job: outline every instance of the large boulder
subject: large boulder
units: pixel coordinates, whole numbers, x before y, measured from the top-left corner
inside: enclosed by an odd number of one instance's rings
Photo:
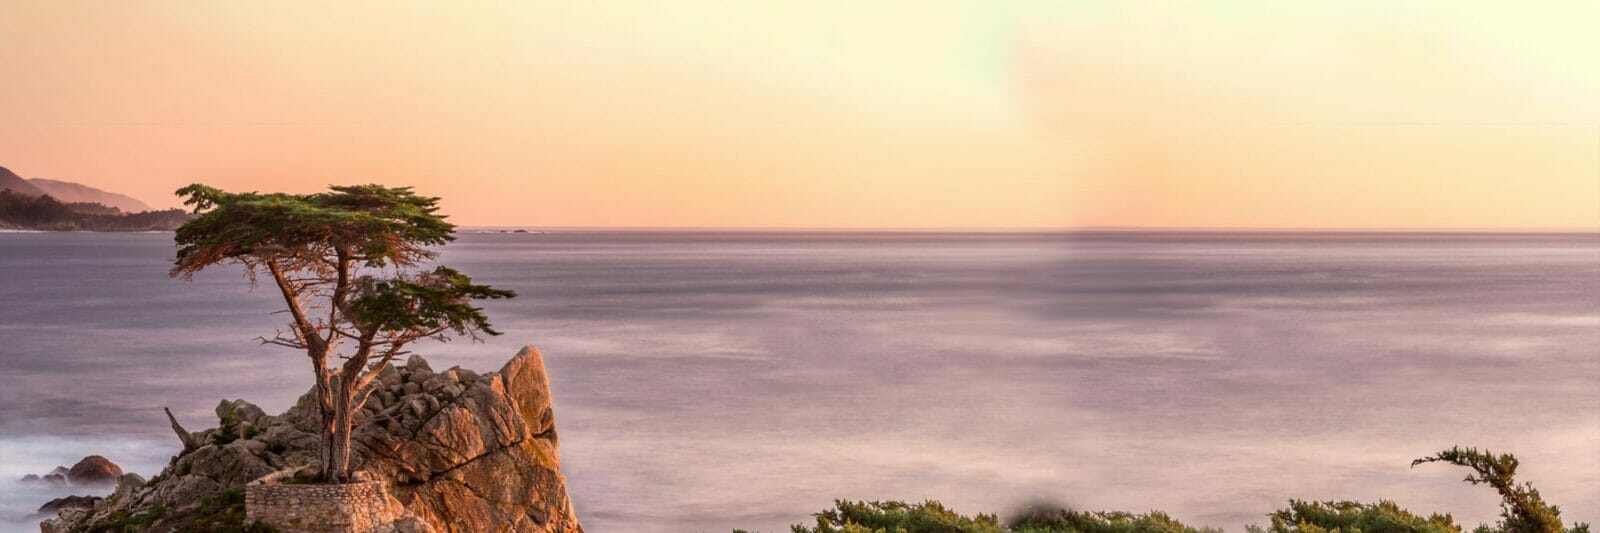
[[[92,455],[83,458],[66,472],[66,481],[72,485],[78,486],[113,485],[123,473],[122,469],[116,464],[102,456]]]
[[[214,411],[220,420],[226,422],[231,418],[243,422],[254,422],[267,415],[260,407],[241,399],[221,401]]]
[[[223,486],[240,486],[271,473],[276,470],[263,455],[267,448],[262,442],[250,440],[237,440],[225,445],[209,444],[179,458],[176,464],[178,473],[197,475],[211,479]]]
[[[390,391],[398,400],[385,409],[397,424],[364,424],[354,442],[363,459],[359,466],[387,481],[392,493],[413,513],[440,531],[581,531],[565,489],[565,480],[559,471],[559,458],[550,386],[539,350],[528,346],[498,371],[481,376],[453,369],[437,374],[427,371],[434,393],[404,394],[404,387]]]
[[[175,476],[160,483],[152,483],[149,490],[140,495],[142,502],[150,505],[176,509],[183,508],[221,491],[224,487],[212,479],[204,476],[191,474]]]
[[[530,346],[523,349],[497,372],[481,374],[458,368],[435,372],[426,361],[413,355],[405,365],[385,370],[375,382],[366,406],[356,415],[351,460],[363,474],[384,481],[388,494],[401,504],[409,521],[393,523],[385,531],[475,532],[480,531],[581,532],[561,474],[550,386],[539,350]],[[158,507],[165,509],[148,527],[155,531],[176,530],[205,519],[203,501],[276,471],[315,472],[321,440],[316,433],[319,420],[316,401],[309,391],[285,413],[271,417],[243,400],[225,401],[216,409],[220,427],[191,433],[202,445],[179,454],[164,472],[142,485],[130,479],[110,497],[88,509],[70,508],[44,526],[53,531],[90,530],[114,516],[138,516]]]

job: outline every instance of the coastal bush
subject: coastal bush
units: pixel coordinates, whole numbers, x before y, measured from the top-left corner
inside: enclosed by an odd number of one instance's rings
[[[1008,531],[1023,533],[1069,532],[1088,533],[1221,533],[1220,529],[1205,527],[1198,528],[1184,524],[1159,511],[1140,514],[1116,511],[1082,512],[1063,509],[1046,510],[1034,508],[1025,511],[1008,523]]]
[[[1189,526],[1160,511],[1138,514],[1119,511],[1080,511],[1032,508],[1023,511],[1001,526],[995,514],[979,514],[973,517],[962,516],[934,500],[915,505],[897,501],[855,502],[837,499],[835,507],[815,514],[816,526],[792,525],[792,533],[1198,533],[1223,533],[1219,528]],[[1389,501],[1374,503],[1290,500],[1288,507],[1269,514],[1270,526],[1246,526],[1248,533],[1463,533],[1449,514],[1416,515]],[[1520,531],[1490,529],[1486,526],[1473,533],[1524,533]]]
[[[1251,526],[1247,528],[1251,533],[1325,533],[1330,532],[1353,533],[1461,533],[1462,528],[1454,522],[1450,514],[1432,514],[1424,518],[1400,508],[1394,502],[1385,500],[1377,503],[1362,503],[1350,501],[1313,501],[1291,500],[1288,507],[1269,514],[1270,523],[1268,527]]]
[[[1003,526],[995,514],[962,515],[931,499],[916,505],[898,501],[862,501],[836,500],[834,508],[814,514],[816,526],[793,525],[791,533],[1122,533],[1220,533],[1219,529],[1190,527],[1158,511],[1144,514],[1120,512],[1082,512],[1060,509],[1028,509]]]
[[[274,533],[276,529],[260,523],[246,523],[246,515],[244,491],[243,487],[231,487],[222,490],[215,494],[203,497],[195,511],[193,519],[182,526],[176,533]]]
[[[1137,514],[1116,511],[1082,512],[1056,508],[1030,508],[1021,512],[1002,527],[993,513],[965,517],[932,500],[913,505],[898,501],[862,501],[835,500],[835,507],[815,514],[816,526],[792,525],[792,533],[1194,533],[1220,533],[1221,529],[1188,526],[1159,511]],[[1388,500],[1376,502],[1289,500],[1289,507],[1267,514],[1269,526],[1246,526],[1248,533],[1462,533],[1450,514],[1417,515]],[[1489,485],[1502,496],[1501,519],[1494,525],[1479,525],[1472,533],[1589,533],[1589,524],[1576,522],[1569,528],[1562,526],[1559,507],[1547,504],[1531,483],[1517,483],[1514,478],[1519,462],[1512,454],[1496,454],[1471,448],[1454,447],[1413,461],[1412,466],[1440,462],[1470,468],[1467,483]]]
[[[221,418],[219,427],[213,436],[216,444],[221,445],[226,445],[241,437],[240,427],[241,421],[231,406]]]
[[[812,529],[799,524],[791,527],[792,533],[915,533],[924,532],[957,533],[1000,533],[1007,531],[1000,526],[997,515],[979,514],[974,517],[963,516],[935,501],[930,500],[919,504],[909,504],[898,501],[863,501],[835,500],[835,507],[815,514],[816,526]]]

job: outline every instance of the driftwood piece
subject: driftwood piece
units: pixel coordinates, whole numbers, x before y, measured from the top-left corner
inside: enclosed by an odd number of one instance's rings
[[[164,406],[163,409],[171,424],[172,428],[179,438],[183,446],[183,452],[185,453],[193,451],[200,448],[190,433],[182,427],[170,410]]]

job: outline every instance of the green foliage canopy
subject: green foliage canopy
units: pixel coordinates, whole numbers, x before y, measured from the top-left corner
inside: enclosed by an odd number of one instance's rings
[[[346,305],[346,317],[361,330],[378,333],[431,335],[444,332],[471,335],[478,331],[491,335],[500,334],[492,328],[482,310],[470,304],[473,299],[501,299],[515,296],[514,292],[476,284],[467,276],[451,268],[440,266],[430,272],[387,279],[363,277],[354,285],[354,295]]]
[[[410,187],[388,187],[375,184],[331,187],[329,192],[311,194],[263,193],[229,193],[207,185],[193,184],[177,191],[199,216],[177,230],[178,258],[171,274],[188,278],[201,269],[229,260],[238,260],[252,266],[265,258],[284,262],[286,268],[326,268],[321,265],[349,261],[373,268],[391,265],[407,267],[437,256],[429,247],[444,244],[454,239],[454,226],[438,215],[437,198],[416,195]]]

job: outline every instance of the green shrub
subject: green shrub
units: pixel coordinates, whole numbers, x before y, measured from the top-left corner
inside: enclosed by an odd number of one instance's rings
[[[88,526],[88,531],[99,533],[117,533],[143,531],[146,526],[168,514],[169,508],[162,506],[156,506],[145,512],[131,515],[123,511],[112,512],[100,522]]]
[[[230,407],[220,420],[220,425],[215,434],[214,438],[217,445],[225,445],[232,442],[240,437],[240,426],[241,422],[234,409]]]
[[[1004,533],[996,515],[979,514],[975,517],[966,517],[946,508],[938,502],[932,500],[913,505],[897,501],[863,501],[835,500],[835,507],[815,514],[816,527],[808,528],[803,525],[795,525],[790,529],[795,533]]]
[[[246,523],[245,499],[243,487],[229,487],[213,495],[204,497],[196,508],[194,519],[178,529],[178,533],[274,533],[275,529],[259,523]]]
[[[1182,523],[1159,511],[1142,514],[1115,511],[1083,512],[1060,509],[1051,510],[1031,509],[1024,512],[1010,522],[1009,531],[1028,533],[1068,532],[1077,533],[1221,533],[1221,530],[1207,527],[1197,528]]]
[[[898,501],[861,501],[835,500],[835,507],[815,514],[816,526],[792,525],[792,533],[1116,533],[1221,533],[1218,529],[1190,527],[1160,512],[1134,514],[1122,512],[1080,512],[1057,509],[1028,509],[1003,527],[995,514],[980,514],[970,517],[961,515],[934,500],[912,505]]]
[[[1002,528],[995,515],[962,516],[932,500],[915,505],[897,501],[861,501],[835,500],[835,508],[815,514],[816,526],[793,525],[792,533],[979,533],[1002,532],[1025,533],[1220,533],[1220,529],[1188,526],[1157,510],[1141,515],[1123,512],[1080,512],[1061,509],[1027,509]],[[1393,502],[1313,501],[1290,500],[1289,507],[1267,515],[1271,521],[1270,527],[1246,526],[1249,533],[1463,533],[1450,514],[1430,514],[1425,518],[1402,509]],[[1467,467],[1474,471],[1464,479],[1471,484],[1488,484],[1502,496],[1501,520],[1494,525],[1480,525],[1472,533],[1589,533],[1589,524],[1579,522],[1566,529],[1561,522],[1559,508],[1545,503],[1537,490],[1529,483],[1518,483],[1513,479],[1519,461],[1512,455],[1456,447],[1411,462],[1413,467],[1435,461]]]
[[[1252,533],[1268,532],[1275,533],[1462,533],[1462,528],[1454,522],[1449,514],[1432,514],[1424,518],[1398,507],[1394,502],[1386,501],[1365,504],[1351,501],[1312,501],[1290,500],[1289,507],[1269,514],[1271,525],[1265,529],[1254,526],[1249,528]]]

